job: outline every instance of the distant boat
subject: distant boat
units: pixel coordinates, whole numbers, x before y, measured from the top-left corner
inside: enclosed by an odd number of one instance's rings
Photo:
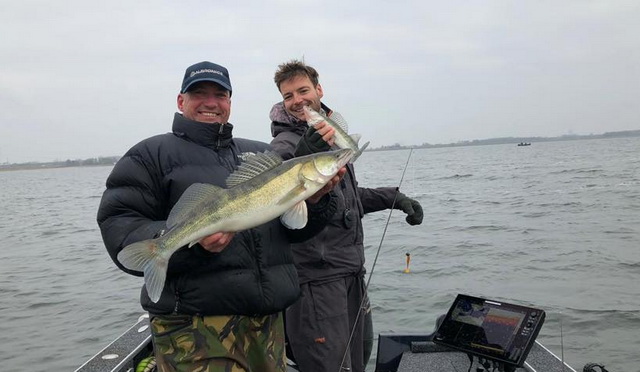
[[[516,145],[518,146],[529,146],[532,144],[530,143],[525,142],[521,142]]]

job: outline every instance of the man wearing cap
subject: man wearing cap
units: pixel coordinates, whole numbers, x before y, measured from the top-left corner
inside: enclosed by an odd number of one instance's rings
[[[335,372],[340,371],[363,372],[370,355],[373,341],[371,317],[364,279],[364,234],[361,220],[365,214],[393,207],[407,213],[406,220],[411,225],[419,225],[424,217],[420,203],[402,194],[394,187],[368,188],[358,187],[354,167],[350,164],[347,172],[335,190],[338,200],[338,209],[331,221],[321,233],[306,241],[294,244],[292,249],[301,284],[301,298],[286,311],[286,330],[290,353],[302,372]],[[301,62],[294,60],[278,66],[274,79],[283,100],[275,104],[270,113],[273,149],[285,159],[328,150],[334,141],[334,130],[322,122],[313,127],[309,127],[302,107],[307,106],[330,117],[333,112],[321,102],[324,93],[316,69]]]
[[[299,287],[289,243],[310,238],[323,228],[336,209],[336,197],[330,190],[344,173],[344,169],[327,186],[307,200],[310,220],[304,230],[288,230],[276,219],[255,228],[235,233],[217,233],[202,239],[191,248],[183,247],[172,255],[168,265],[166,284],[158,302],[151,301],[144,286],[141,292],[141,305],[150,315],[154,351],[160,371],[284,371],[284,332],[281,312],[298,298]],[[194,183],[207,183],[225,187],[225,180],[241,163],[246,156],[271,149],[268,144],[232,136],[233,125],[229,123],[232,88],[227,68],[206,61],[187,67],[176,103],[180,112],[174,115],[172,132],[148,138],[135,145],[117,162],[108,178],[99,208],[97,219],[105,245],[112,259],[121,270],[140,277],[143,273],[125,269],[117,259],[118,252],[131,243],[157,237],[164,233],[169,212],[185,190]]]

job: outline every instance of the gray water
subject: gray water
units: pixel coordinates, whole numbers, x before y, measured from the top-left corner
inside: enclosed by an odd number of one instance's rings
[[[640,138],[538,143],[528,147],[505,145],[413,150],[409,151],[366,152],[356,163],[361,187],[397,186],[408,163],[400,189],[421,202],[425,211],[425,222],[416,228],[406,224],[400,211],[393,211],[385,234],[388,210],[365,216],[366,246],[375,332],[431,332],[436,316],[446,311],[458,292],[539,307],[548,313],[538,340],[579,371],[586,362],[603,363],[610,372],[640,372],[640,157]],[[110,167],[29,170],[0,173],[0,360],[4,371],[66,371],[75,369],[133,324],[142,313],[138,300],[141,279],[120,272],[108,257],[95,222],[96,211]],[[404,273],[406,252],[411,254],[410,273]]]

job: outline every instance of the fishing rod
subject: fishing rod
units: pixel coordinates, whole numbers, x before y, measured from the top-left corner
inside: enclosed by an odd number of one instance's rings
[[[564,372],[565,371],[564,354],[563,333],[562,322],[562,313],[560,310],[559,317],[560,333],[561,353],[561,358],[562,372]]]
[[[367,290],[372,277],[374,272],[375,266],[377,262],[384,239],[389,225],[390,221],[397,199],[398,194],[406,173],[412,153],[413,148],[411,148],[407,159],[398,185],[394,197],[383,231],[379,245],[376,252],[369,276],[369,277],[365,286],[365,291]]]
[[[346,349],[339,367],[342,369],[348,352],[349,352],[355,331],[357,325],[368,297],[368,289],[380,252],[396,202],[399,191],[404,179],[412,154],[413,148],[410,148],[409,154],[406,161],[400,180],[397,187],[383,231],[378,248],[377,248],[373,263],[364,290],[364,295],[360,304],[358,312],[355,319],[354,325],[350,333]]]

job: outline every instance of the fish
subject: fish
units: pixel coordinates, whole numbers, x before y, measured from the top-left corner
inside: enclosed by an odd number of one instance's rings
[[[159,300],[164,287],[169,259],[174,252],[187,245],[191,247],[204,237],[220,232],[237,232],[255,227],[279,217],[283,225],[291,229],[301,229],[307,224],[307,210],[305,200],[326,185],[351,158],[354,154],[351,149],[342,149],[334,151],[324,152],[298,157],[285,161],[273,151],[250,155],[226,180],[227,188],[201,183],[195,183],[188,187],[170,211],[166,224],[167,228],[165,233],[159,237],[129,244],[120,251],[117,256],[119,262],[127,269],[144,272],[145,285],[150,298],[154,303]]]
[[[354,163],[370,143],[366,142],[360,149],[358,144],[361,137],[359,134],[348,134],[348,125],[346,121],[338,112],[333,111],[330,118],[314,110],[308,106],[304,106],[303,108],[307,121],[308,125],[313,126],[323,121],[324,121],[335,130],[334,138],[336,147],[342,149],[348,148],[354,150],[354,155],[350,161]]]

